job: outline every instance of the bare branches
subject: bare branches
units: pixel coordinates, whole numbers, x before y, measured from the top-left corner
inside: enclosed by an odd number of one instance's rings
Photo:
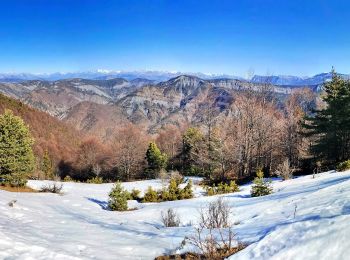
[[[162,211],[161,213],[161,217],[162,223],[163,223],[165,227],[178,227],[180,224],[180,219],[178,215],[176,213],[172,208],[169,208],[166,212]]]
[[[206,259],[222,259],[230,255],[237,250],[237,246],[238,244],[235,239],[235,235],[232,228],[232,225],[229,220],[229,217],[231,213],[231,209],[227,202],[220,198],[215,201],[209,203],[207,207],[200,210],[200,214],[198,226],[195,230],[195,233],[192,237],[188,238],[189,243],[196,247]]]

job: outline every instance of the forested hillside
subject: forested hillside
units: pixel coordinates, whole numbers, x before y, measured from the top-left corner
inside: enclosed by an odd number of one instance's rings
[[[36,156],[36,162],[38,170],[40,170],[41,161],[45,153],[48,153],[50,158],[53,162],[53,164],[57,164],[61,160],[67,159],[71,157],[75,154],[83,136],[80,132],[44,112],[31,108],[19,101],[12,99],[0,94],[0,115],[7,109],[11,110],[16,115],[21,117],[29,127],[31,134],[35,140],[34,145],[34,152]]]

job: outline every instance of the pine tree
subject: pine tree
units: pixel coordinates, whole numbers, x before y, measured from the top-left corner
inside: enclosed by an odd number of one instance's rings
[[[126,211],[128,208],[127,201],[130,196],[129,192],[125,190],[122,186],[120,182],[116,182],[114,186],[109,194],[109,199],[108,206],[111,210],[118,211]]]
[[[6,110],[4,114],[0,116],[0,177],[13,186],[25,186],[27,175],[34,170],[35,161],[32,146],[34,141],[30,134],[28,127],[20,117],[14,115],[11,110]]]
[[[263,196],[271,194],[273,190],[270,182],[265,180],[264,177],[263,171],[260,169],[258,169],[256,175],[257,173],[257,177],[254,179],[251,191],[251,196],[254,197]]]
[[[323,85],[324,94],[321,99],[326,103],[326,107],[324,109],[315,111],[315,115],[311,117],[307,117],[303,126],[305,127],[307,136],[312,136],[316,138],[316,140],[311,148],[312,153],[319,159],[323,159],[330,163],[340,162],[350,158],[350,81],[343,79],[333,71],[332,74],[332,80]]]
[[[211,129],[210,135],[210,137],[208,132],[207,134],[207,143],[206,164],[206,175],[208,179],[212,178],[215,172],[216,172],[220,169],[221,163],[220,164],[222,157],[221,159],[222,144],[218,135],[218,129]],[[224,174],[225,173],[222,173],[222,179]]]
[[[161,153],[155,142],[151,142],[146,152],[146,158],[148,165],[148,166],[146,171],[149,178],[156,178],[161,170],[166,168],[167,162],[167,158],[166,154]]]
[[[52,179],[53,177],[53,166],[52,161],[47,150],[44,153],[42,160],[42,170],[45,175],[45,179]]]
[[[171,179],[169,185],[168,189],[169,195],[168,199],[171,201],[176,200],[178,199],[180,192],[179,185],[176,181],[175,179]]]
[[[182,173],[188,176],[195,175],[199,175],[202,171],[199,163],[202,152],[204,148],[204,136],[198,128],[191,127],[187,129],[187,130],[183,136],[182,159]]]

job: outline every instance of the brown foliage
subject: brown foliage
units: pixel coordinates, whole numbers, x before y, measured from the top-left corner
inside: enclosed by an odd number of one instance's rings
[[[172,125],[167,125],[160,129],[158,135],[156,139],[156,142],[159,148],[162,152],[166,154],[169,159],[169,168],[174,171],[175,163],[175,157],[181,152],[182,138],[182,132],[180,128]]]
[[[35,156],[40,160],[36,160],[39,164],[42,157],[45,151],[48,151],[56,166],[61,159],[65,160],[74,156],[76,152],[83,134],[68,126],[64,123],[46,113],[34,109],[18,101],[4,96],[0,94],[0,113],[3,113],[6,108],[12,110],[15,115],[19,116],[29,125],[30,131],[35,140],[34,149]]]
[[[143,133],[141,129],[133,124],[128,123],[116,131],[112,144],[111,151],[112,149],[111,158],[112,164],[118,168],[119,177],[128,180],[141,177],[142,170],[144,163],[144,159],[147,148],[148,141],[147,135]]]
[[[100,142],[96,137],[88,137],[83,140],[79,147],[73,166],[79,173],[78,179],[87,179],[98,176],[105,170],[109,169],[110,165],[108,164],[109,154],[107,147]]]

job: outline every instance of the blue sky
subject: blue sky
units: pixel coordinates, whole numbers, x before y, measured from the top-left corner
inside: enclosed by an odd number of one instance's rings
[[[81,0],[1,0],[0,35],[0,72],[30,72],[34,73],[80,71],[100,69],[123,70],[160,70],[190,72],[223,73],[244,76],[252,70],[257,74],[279,74],[310,75],[331,70],[332,65],[341,73],[349,73],[350,51],[350,5],[347,1],[269,0],[217,0],[129,0],[123,1]]]

